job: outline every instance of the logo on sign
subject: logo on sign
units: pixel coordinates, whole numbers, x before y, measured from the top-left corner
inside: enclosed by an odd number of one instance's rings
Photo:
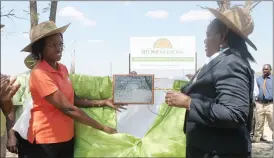
[[[153,48],[142,49],[142,51],[141,49],[142,54],[147,55],[165,55],[182,54],[185,52],[181,49],[177,49],[173,48],[172,43],[166,38],[161,38],[159,39],[154,43]]]
[[[172,48],[172,44],[171,43],[168,39],[164,38],[161,38],[157,40],[154,45],[153,48]]]

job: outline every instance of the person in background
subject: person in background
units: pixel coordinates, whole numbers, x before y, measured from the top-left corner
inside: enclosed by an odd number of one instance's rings
[[[185,76],[190,80],[193,78],[194,74],[186,74]]]
[[[3,158],[7,157],[6,156],[6,144],[7,140],[6,117],[11,112],[12,108],[12,102],[11,100],[12,98],[18,90],[20,86],[20,84],[14,84],[14,83],[16,80],[16,78],[10,78],[9,76],[1,74],[1,83],[0,96],[1,100],[0,102],[1,114],[0,112],[1,118],[1,134],[0,132],[1,140],[0,157]],[[4,26],[5,25],[1,25],[1,30]]]
[[[131,71],[130,74],[133,75],[137,75],[137,72],[135,71]]]
[[[74,120],[96,129],[112,134],[117,133],[115,129],[109,127],[101,124],[90,117],[77,106],[86,107],[98,107],[106,105],[116,109],[123,108],[123,106],[117,105],[113,105],[112,99],[100,100],[93,100],[83,99],[76,96],[70,80],[68,71],[65,65],[58,63],[61,59],[64,46],[63,39],[63,34],[69,26],[69,24],[59,28],[51,21],[47,21],[39,24],[30,30],[30,37],[31,43],[25,47],[22,51],[31,52],[33,57],[37,62],[30,75],[29,83],[31,95],[33,100],[33,107],[31,110],[31,118],[29,123],[28,136],[28,140],[31,144],[27,157],[30,158],[74,158]]]
[[[18,154],[18,158],[24,158],[24,156],[27,152],[25,148],[28,147],[29,142],[23,138],[22,138],[18,132],[13,130],[12,128],[23,112],[24,108],[24,103],[27,99],[31,99],[31,95],[29,89],[29,79],[31,71],[34,67],[36,63],[31,54],[30,54],[25,58],[24,63],[25,65],[29,70],[25,72],[18,75],[17,74],[17,78],[16,82],[21,85],[21,86],[18,91],[14,96],[12,100],[14,105],[12,111],[7,118],[8,137],[7,146],[8,151],[12,153]]]
[[[1,113],[0,112],[1,118],[1,150],[1,158],[3,157],[5,158],[6,156],[6,149],[7,135],[6,122],[6,118],[10,113],[12,109],[12,102],[11,100],[12,98],[18,90],[20,86],[20,84],[14,84],[14,83],[16,79],[14,78],[10,78],[9,76],[3,75],[1,73],[1,90],[0,95],[1,99],[0,103]]]
[[[251,105],[253,101],[254,73],[250,65],[249,61],[254,62],[255,60],[248,50],[246,42],[254,49],[257,50],[255,46],[248,37],[252,32],[254,28],[254,24],[247,9],[236,7],[221,12],[215,9],[207,8],[215,17],[210,23],[207,29],[205,43],[205,49],[208,59],[203,67],[194,75],[194,79],[181,89],[181,92],[168,92],[166,96],[166,102],[169,106],[181,108],[186,108],[186,114],[184,130],[186,136],[186,157],[189,158],[251,158],[251,151],[252,147],[250,135],[250,126],[252,119],[250,115],[252,111]]]
[[[253,138],[256,125],[256,103],[255,103],[257,95],[258,95],[259,91],[258,87],[256,82],[254,82],[254,88],[253,95],[253,101],[252,106],[253,110],[252,125],[251,136],[253,140]],[[254,81],[256,80],[255,76],[254,78]]]
[[[272,85],[273,81],[273,75],[271,75],[272,68],[270,64],[265,64],[263,67],[263,75],[258,77],[256,80],[259,89],[259,93],[256,99],[256,119],[257,117],[256,124],[253,142],[258,142],[263,141],[268,142],[267,140],[263,138],[263,132],[265,121],[265,119],[267,119],[268,125],[272,132],[273,132],[273,89]]]

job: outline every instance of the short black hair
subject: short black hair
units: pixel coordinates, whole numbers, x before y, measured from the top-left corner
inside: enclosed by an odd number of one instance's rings
[[[43,60],[43,52],[45,44],[45,39],[48,37],[45,37],[35,42],[32,46],[32,53],[31,51],[32,57],[36,60]],[[60,32],[60,35],[63,41],[63,36]]]
[[[265,64],[264,67],[267,66],[271,71],[272,69],[272,68],[270,64]]]
[[[237,53],[239,53],[238,55],[250,61],[255,62],[255,60],[251,54],[248,50],[246,43],[244,39],[229,28],[221,21],[218,19],[214,19],[213,22],[214,23],[216,24],[220,33],[226,31],[227,29],[227,33],[224,39],[226,40],[228,45],[230,49],[234,49]]]

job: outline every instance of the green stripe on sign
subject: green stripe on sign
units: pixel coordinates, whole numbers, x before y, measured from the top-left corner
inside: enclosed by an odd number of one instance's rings
[[[132,60],[134,62],[194,62],[194,58],[192,57],[133,57]]]

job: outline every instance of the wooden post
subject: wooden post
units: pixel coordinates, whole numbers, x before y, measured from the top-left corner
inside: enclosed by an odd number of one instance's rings
[[[37,2],[35,1],[29,1],[30,7],[30,14],[31,24],[31,28],[35,27],[38,23],[39,17],[38,13],[37,12]]]
[[[56,22],[56,14],[58,1],[53,1],[51,2],[50,15],[49,20],[55,22]]]

